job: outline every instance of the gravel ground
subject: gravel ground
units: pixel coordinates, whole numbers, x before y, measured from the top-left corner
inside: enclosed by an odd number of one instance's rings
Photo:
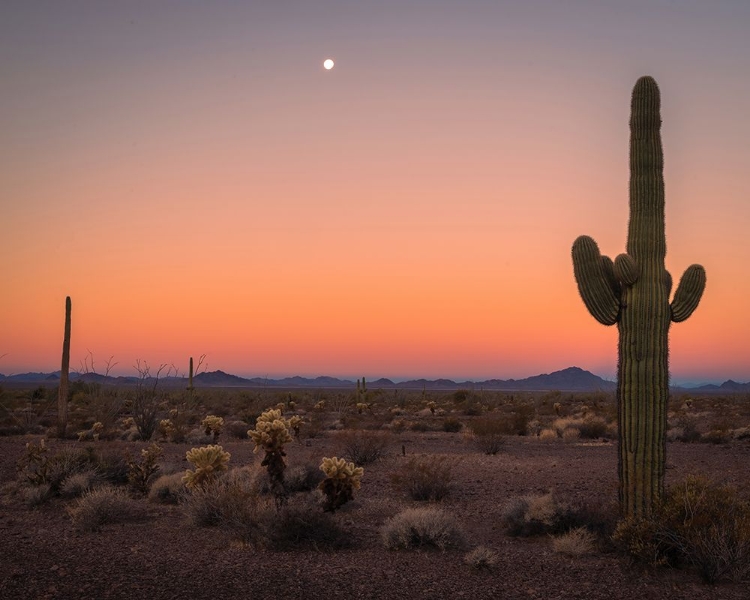
[[[0,510],[0,598],[37,599],[266,599],[362,599],[523,598],[566,599],[698,598],[749,600],[748,584],[724,583],[708,587],[692,571],[650,570],[635,566],[610,549],[574,559],[553,552],[549,538],[518,539],[506,536],[498,522],[504,504],[510,496],[551,491],[562,501],[609,504],[615,499],[617,454],[614,442],[570,443],[541,441],[535,438],[510,438],[504,450],[496,456],[482,456],[462,434],[411,432],[393,436],[388,456],[367,467],[355,500],[334,516],[351,533],[352,547],[334,551],[313,550],[286,552],[259,550],[234,544],[228,534],[214,528],[199,528],[189,524],[181,507],[147,503],[147,519],[136,522],[105,526],[95,534],[76,531],[67,512],[73,501],[56,498],[36,509],[26,508],[12,491],[17,461],[31,437],[0,437],[0,480],[4,485]],[[391,473],[409,457],[422,454],[441,455],[452,461],[454,489],[440,507],[454,515],[466,530],[470,548],[481,544],[496,550],[500,559],[491,570],[473,571],[463,562],[464,551],[388,551],[380,543],[378,530],[389,517],[416,503],[398,495],[390,483]],[[668,450],[668,483],[678,481],[690,473],[701,473],[748,488],[750,443],[745,441],[724,445],[670,443]],[[288,464],[317,463],[335,452],[334,436],[329,434],[289,446]],[[249,441],[220,441],[236,466],[259,462]],[[188,444],[164,444],[163,463],[175,469],[188,467],[184,457]],[[94,442],[95,447],[117,452],[136,451],[144,444],[121,442]],[[63,443],[50,440],[53,450]]]

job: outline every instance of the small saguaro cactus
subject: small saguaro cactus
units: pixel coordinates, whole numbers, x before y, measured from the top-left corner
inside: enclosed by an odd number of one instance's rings
[[[333,512],[349,501],[353,499],[353,491],[360,488],[361,478],[364,472],[363,467],[356,467],[353,462],[348,462],[342,458],[334,457],[330,458],[323,458],[320,468],[326,475],[326,479],[320,483],[319,488],[326,497],[323,506],[325,512]]]
[[[70,297],[66,297],[65,319],[60,381],[58,393],[58,407],[57,432],[59,438],[65,438],[66,434],[68,415],[68,399],[70,352],[71,312],[71,301]]]
[[[367,389],[365,377],[363,375],[361,382],[358,378],[356,385],[356,404],[366,404],[367,394],[368,390]]]
[[[618,449],[619,499],[623,517],[648,516],[663,494],[666,444],[666,421],[669,390],[668,357],[668,333],[671,322],[685,321],[698,305],[705,287],[706,277],[704,267],[692,264],[685,272],[670,303],[672,278],[665,268],[666,243],[665,236],[663,158],[660,130],[661,125],[659,88],[652,77],[642,77],[636,82],[632,95],[630,125],[630,214],[626,252],[613,260],[600,254],[596,241],[587,236],[580,236],[573,244],[572,253],[575,277],[584,303],[596,320],[605,325],[617,324],[619,332],[617,389],[619,430]]]

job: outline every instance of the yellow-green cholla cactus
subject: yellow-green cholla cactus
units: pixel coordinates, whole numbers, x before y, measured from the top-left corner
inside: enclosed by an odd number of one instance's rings
[[[286,493],[284,487],[284,471],[286,467],[284,445],[292,441],[292,437],[289,431],[290,421],[283,418],[281,410],[277,409],[267,409],[256,421],[256,429],[246,432],[255,444],[254,453],[261,448],[266,452],[261,465],[267,468],[272,489],[278,506],[282,504]]]
[[[188,470],[183,477],[183,481],[188,488],[193,489],[204,485],[212,480],[219,472],[226,471],[231,455],[218,445],[211,445],[203,447],[193,448],[186,453],[186,457],[189,462],[194,465],[195,471]]]
[[[205,435],[213,435],[213,441],[216,441],[224,426],[224,419],[221,417],[213,415],[209,415],[203,419],[200,426],[205,430]]]
[[[363,467],[356,467],[353,462],[348,462],[344,459],[335,457],[327,458],[322,459],[320,469],[326,474],[326,479],[319,485],[319,489],[323,492],[326,497],[324,504],[324,511],[333,512],[349,501],[353,499],[353,491],[360,488],[361,481],[364,471]]]
[[[300,428],[303,423],[303,418],[297,415],[293,415],[288,421],[288,426],[292,431],[295,439],[299,440],[300,434]]]

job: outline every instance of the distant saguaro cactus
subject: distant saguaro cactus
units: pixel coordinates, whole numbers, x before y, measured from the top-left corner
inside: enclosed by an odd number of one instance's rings
[[[59,438],[65,438],[66,434],[68,415],[68,410],[67,402],[69,378],[70,350],[71,316],[71,298],[66,296],[65,320],[61,370],[58,398],[57,432]]]
[[[643,76],[635,84],[632,95],[630,125],[630,214],[626,252],[613,260],[600,254],[596,241],[587,236],[581,236],[573,244],[572,253],[575,277],[583,300],[590,313],[603,325],[618,325],[619,337],[618,383],[617,387],[619,430],[618,451],[619,497],[622,514],[627,517],[647,516],[663,494],[666,444],[666,421],[669,390],[668,355],[668,332],[671,322],[685,321],[698,305],[705,287],[706,277],[703,266],[693,264],[686,270],[670,303],[672,280],[663,263],[666,255],[664,204],[663,157],[661,140],[660,94],[655,79]]]

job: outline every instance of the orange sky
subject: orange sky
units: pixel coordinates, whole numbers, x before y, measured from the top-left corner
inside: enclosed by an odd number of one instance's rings
[[[750,123],[746,117],[750,93],[750,6],[743,2],[689,3],[625,9],[573,1],[565,12],[554,2],[472,3],[472,10],[460,10],[448,2],[364,3],[267,3],[216,3],[210,8],[132,2],[120,7],[5,4],[0,8],[0,131],[1,272],[0,373],[59,369],[65,295],[73,300],[72,364],[77,367],[90,350],[99,364],[114,354],[118,373],[133,374],[135,359],[187,367],[188,357],[206,353],[209,368],[252,376],[296,374],[381,377],[518,378],[576,365],[611,379],[616,369],[617,331],[595,323],[576,294],[569,246],[582,233],[591,234],[610,257],[624,251],[627,220],[629,90],[639,75],[652,74],[661,86],[667,208],[667,265],[676,279],[691,262],[705,265],[709,282],[702,304],[688,321],[671,328],[671,368],[675,382],[750,380],[750,276],[745,276],[750,259]],[[321,62],[330,55],[337,65],[328,73]]]

